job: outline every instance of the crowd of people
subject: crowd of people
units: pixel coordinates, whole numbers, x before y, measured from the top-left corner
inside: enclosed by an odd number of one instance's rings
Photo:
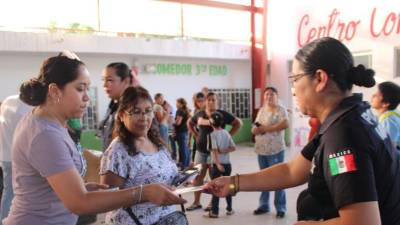
[[[345,45],[333,38],[321,38],[306,45],[296,53],[290,78],[300,112],[311,117],[312,132],[309,142],[297,157],[289,161],[284,160],[285,150],[284,131],[289,125],[287,109],[278,102],[278,89],[269,86],[263,92],[263,105],[258,111],[251,129],[255,142],[254,148],[260,168],[258,172],[232,175],[230,155],[237,148],[232,138],[242,127],[241,119],[219,107],[217,94],[205,88],[193,95],[193,112],[185,98],[177,98],[175,107],[167,101],[162,93],[151,94],[137,79],[134,72],[123,62],[110,63],[103,71],[104,90],[110,99],[105,117],[100,123],[98,135],[103,145],[99,172],[99,183],[84,181],[88,165],[80,141],[81,127],[80,122],[89,100],[88,90],[91,81],[86,65],[72,52],[63,52],[44,61],[37,76],[23,83],[19,94],[9,97],[1,104],[0,141],[0,161],[3,174],[3,190],[0,209],[2,224],[79,224],[78,216],[106,212],[105,224],[138,224],[179,224],[188,224],[185,215],[174,205],[182,205],[187,201],[174,192],[173,187],[181,172],[200,164],[199,173],[193,181],[194,186],[203,186],[203,190],[194,193],[194,200],[185,211],[202,209],[201,196],[203,192],[214,195],[205,208],[207,218],[219,218],[219,197],[226,197],[226,215],[234,215],[233,196],[242,191],[261,191],[259,204],[252,214],[258,215],[270,212],[269,191],[275,191],[274,202],[277,218],[283,218],[287,214],[285,189],[307,183],[308,187],[298,198],[298,224],[378,224],[391,225],[400,224],[400,128],[400,114],[396,109],[400,102],[400,87],[392,82],[380,83],[370,102],[377,115],[373,114],[368,103],[362,101],[362,95],[352,93],[352,86],[374,87],[374,70],[354,64],[352,55]],[[204,184],[207,173],[212,180]]]

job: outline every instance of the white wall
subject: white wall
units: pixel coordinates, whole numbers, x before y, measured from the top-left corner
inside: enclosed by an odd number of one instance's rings
[[[394,69],[394,46],[400,46],[400,30],[400,4],[395,1],[387,1],[339,0],[335,1],[321,0],[302,1],[286,0],[281,1],[269,1],[269,9],[267,30],[268,40],[268,47],[271,63],[271,83],[279,88],[283,93],[282,100],[290,105],[290,96],[286,77],[288,73],[287,64],[288,60],[291,60],[300,47],[298,43],[298,34],[301,20],[306,13],[309,17],[308,24],[303,23],[302,30],[300,33],[300,43],[305,44],[308,33],[312,28],[318,28],[322,26],[328,27],[330,22],[330,17],[335,18],[331,20],[332,28],[329,35],[336,38],[345,37],[340,35],[340,29],[336,24],[344,22],[346,26],[352,21],[360,23],[356,26],[356,31],[354,37],[350,40],[343,40],[344,44],[354,53],[366,51],[370,51],[373,55],[372,66],[378,77],[377,81],[390,80],[400,84],[400,78],[393,79]],[[371,19],[374,8],[376,8],[375,16],[372,24],[375,31],[380,30],[388,16],[391,12],[395,14],[394,28],[390,35],[386,36],[382,34],[375,39],[371,33]],[[354,92],[365,92],[365,100],[369,100],[371,92],[370,90],[355,88]],[[331,16],[334,9],[338,10],[336,16]]]
[[[394,78],[395,69],[394,54],[394,48],[400,46],[400,4],[394,1],[336,0],[337,1],[321,0],[297,1],[294,0],[283,0],[279,1],[268,1],[269,6],[268,23],[267,28],[269,59],[271,62],[271,78],[268,84],[276,86],[280,92],[280,96],[284,104],[291,106],[292,110],[296,112],[289,89],[287,78],[289,71],[287,64],[293,57],[301,46],[306,44],[309,33],[314,27],[317,31],[320,27],[331,27],[330,36],[336,38],[342,39],[345,45],[354,53],[366,52],[367,51],[372,53],[372,67],[376,72],[376,79],[378,82],[387,81],[392,81],[400,85],[400,78]],[[297,130],[305,131],[308,127],[306,120],[296,113],[292,120],[296,122],[292,127],[292,131]],[[354,87],[353,92],[361,92],[364,96],[364,100],[368,101],[376,88],[364,88]],[[387,36],[382,33],[376,38],[373,34],[381,30],[386,21],[389,26],[386,27]],[[343,32],[340,34],[340,22],[345,25],[344,31],[348,31],[346,40]],[[305,139],[297,137],[292,132],[292,144],[296,140]],[[308,21],[304,20],[301,22],[305,15],[308,15]],[[301,132],[303,136],[308,132]],[[352,32],[355,26],[354,37]],[[376,14],[373,16],[374,8]],[[372,26],[374,32],[370,31]],[[317,38],[315,36],[311,41]]]
[[[90,36],[86,35],[70,35],[40,34],[5,32],[0,32],[0,101],[10,95],[18,93],[19,85],[24,81],[38,74],[42,62],[48,57],[53,56],[64,49],[70,49],[77,52],[82,61],[86,64],[91,75],[92,86],[98,87],[99,111],[100,119],[104,114],[109,101],[103,90],[101,76],[103,68],[109,63],[119,61],[142,68],[145,64],[169,63],[190,64],[207,64],[226,65],[228,69],[227,76],[211,76],[204,74],[198,76],[192,75],[159,75],[139,73],[139,78],[144,86],[153,94],[157,92],[163,93],[168,101],[174,105],[177,98],[184,97],[192,105],[191,100],[193,93],[200,91],[203,86],[211,88],[251,88],[251,71],[248,46],[215,42],[182,41],[166,40],[149,40]]]

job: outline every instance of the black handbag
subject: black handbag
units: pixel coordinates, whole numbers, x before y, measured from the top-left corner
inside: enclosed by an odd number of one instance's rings
[[[181,207],[182,211],[176,211],[169,214],[161,218],[160,220],[153,224],[151,225],[187,225],[189,224],[186,216],[185,211],[183,204],[181,204]],[[129,215],[134,221],[136,224],[137,225],[143,225],[133,212],[131,208],[129,207],[130,208],[125,208],[125,209]]]

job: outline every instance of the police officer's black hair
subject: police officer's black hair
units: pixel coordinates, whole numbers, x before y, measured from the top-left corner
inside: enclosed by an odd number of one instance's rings
[[[383,82],[378,85],[379,92],[382,94],[383,98],[382,102],[386,103],[390,103],[389,104],[388,110],[392,110],[396,109],[400,102],[400,86],[392,82]]]
[[[223,115],[219,112],[215,112],[211,114],[210,120],[210,124],[214,127],[219,128],[223,126],[224,124],[224,120]]]
[[[107,65],[107,68],[111,68],[115,69],[115,72],[117,76],[121,78],[121,80],[126,80],[124,79],[129,78],[130,84],[133,82],[133,79],[131,71],[128,65],[122,62],[114,62]]]
[[[47,97],[48,89],[49,84],[53,83],[57,85],[62,90],[66,84],[71,82],[77,79],[78,75],[78,70],[80,66],[85,64],[83,62],[77,59],[72,59],[66,56],[60,54],[59,56],[51,57],[45,60],[42,65],[38,76],[29,80],[24,82],[20,87],[20,99],[27,104],[33,106],[37,106],[45,103]]]
[[[264,93],[269,90],[270,90],[276,94],[278,94],[278,92],[276,88],[271,86],[269,86],[265,88]]]
[[[301,64],[305,73],[314,76],[316,71],[320,69],[324,70],[337,85],[343,91],[351,90],[353,85],[354,84],[358,86],[371,87],[375,85],[375,81],[374,77],[375,72],[371,69],[366,69],[364,65],[359,64],[358,66],[354,66],[354,60],[348,48],[339,41],[333,38],[325,37],[316,40],[306,45],[298,51],[295,57]]]

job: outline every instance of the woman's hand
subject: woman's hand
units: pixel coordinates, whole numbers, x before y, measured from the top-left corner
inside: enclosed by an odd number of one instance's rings
[[[217,168],[220,172],[224,173],[222,172],[225,172],[225,169],[223,165],[221,164],[217,164]]]
[[[166,185],[162,184],[151,184],[143,186],[143,201],[147,201],[153,203],[157,205],[165,205],[182,204],[186,203],[186,200],[180,197],[174,193],[172,188]]]
[[[89,183],[85,183],[86,190],[89,192],[94,191],[102,190],[110,188],[109,187],[109,185],[105,184],[101,184],[93,182],[87,182]]]
[[[219,197],[225,197],[231,194],[229,188],[230,181],[230,177],[228,176],[224,176],[215,179],[204,185],[204,192],[212,194]]]
[[[253,135],[258,135],[262,134],[261,128],[259,127],[253,127],[251,131]]]

